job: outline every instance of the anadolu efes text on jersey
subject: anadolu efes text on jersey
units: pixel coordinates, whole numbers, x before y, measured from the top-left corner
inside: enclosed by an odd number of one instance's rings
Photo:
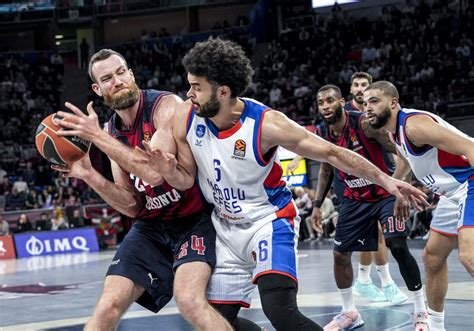
[[[240,119],[233,127],[225,131],[219,131],[210,120],[196,115],[193,105],[190,110],[187,121],[187,140],[191,148],[198,167],[198,179],[200,187],[207,201],[216,207],[214,211],[219,217],[227,220],[232,223],[245,223],[259,221],[265,222],[284,217],[289,218],[295,217],[297,213],[290,191],[282,179],[283,172],[278,160],[276,148],[265,155],[260,152],[260,138],[262,122],[268,107],[252,99],[239,98],[244,102],[245,106]]]
[[[398,114],[395,138],[396,146],[399,151],[408,161],[416,177],[434,193],[443,194],[449,197],[455,194],[464,187],[468,181],[474,181],[474,170],[469,163],[465,156],[455,155],[430,146],[425,146],[421,148],[414,147],[406,137],[405,128],[406,120],[411,116],[423,114],[430,117],[439,124],[446,128],[466,137],[470,138],[459,130],[436,115],[423,111],[412,109],[401,109]]]

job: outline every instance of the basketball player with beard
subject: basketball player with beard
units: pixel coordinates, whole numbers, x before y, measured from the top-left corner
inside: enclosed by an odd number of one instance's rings
[[[356,72],[351,76],[351,80],[350,93],[352,98],[344,104],[344,110],[351,111],[357,111],[364,112],[363,97],[363,93],[366,87],[368,87],[372,82],[372,77],[369,73],[365,72]]]
[[[364,92],[364,103],[366,107],[370,124],[374,129],[387,130],[393,134],[398,153],[405,166],[401,174],[405,174],[412,170],[417,179],[425,185],[435,194],[442,194],[433,215],[430,227],[430,235],[423,252],[425,271],[430,331],[444,331],[444,303],[448,286],[448,269],[447,258],[455,247],[459,243],[459,259],[471,276],[474,276],[474,140],[435,114],[421,110],[402,108],[399,103],[399,95],[395,85],[386,81],[380,81],[370,85]]]
[[[109,181],[93,168],[88,155],[67,167],[52,167],[68,176],[82,179],[102,197],[112,207],[136,221],[120,246],[107,272],[102,293],[91,318],[85,326],[85,330],[115,330],[123,314],[134,301],[156,313],[169,302],[173,295],[183,317],[199,330],[232,330],[231,326],[207,301],[205,291],[215,260],[215,231],[210,220],[210,212],[196,185],[172,186],[163,179],[159,168],[149,168],[133,162],[134,155],[141,155],[134,147],[143,147],[142,142],[147,140],[150,146],[162,149],[173,155],[177,152],[172,133],[172,123],[176,109],[182,104],[182,99],[169,92],[150,90],[140,90],[135,83],[134,74],[121,54],[104,48],[92,56],[89,65],[89,75],[93,82],[92,88],[114,112],[108,124],[108,132],[102,130],[91,102],[87,107],[87,115],[70,103],[65,104],[73,113],[57,112],[66,119],[59,122],[65,129],[61,135],[76,135],[93,143],[110,158],[114,182]]]
[[[359,262],[357,276],[353,288],[353,294],[367,298],[374,302],[382,302],[387,300],[396,305],[402,303],[409,298],[398,290],[387,292],[387,297],[373,282],[371,278],[372,260],[375,260],[376,269],[382,284],[392,283],[389,267],[387,249],[384,237],[380,223],[377,222],[379,233],[378,235],[379,243],[377,252],[359,252]],[[344,110],[351,111],[364,112],[363,103],[363,90],[372,83],[372,76],[366,72],[355,72],[351,77],[351,87],[350,85],[351,100],[344,103]],[[327,181],[328,188],[332,184],[335,193],[341,202],[344,196],[345,184],[341,181],[341,177],[334,174],[337,170],[335,168],[328,178],[319,178],[318,180]],[[317,127],[315,133],[319,135],[327,130],[327,126],[340,119],[340,117],[327,120],[323,118],[324,122],[321,126]],[[288,164],[287,173],[291,173],[298,167],[301,157],[297,156]],[[314,200],[314,213],[320,213],[320,207],[322,203],[320,200]],[[385,157],[390,158],[387,154]]]
[[[297,303],[297,247],[299,220],[291,193],[282,179],[282,169],[279,163],[277,148],[281,146],[304,157],[323,161],[384,186],[389,191],[402,199],[409,199],[416,204],[417,199],[424,200],[424,194],[407,184],[391,178],[358,154],[325,141],[290,120],[282,113],[271,109],[256,100],[240,97],[251,83],[253,71],[248,58],[241,47],[232,42],[218,39],[212,39],[196,44],[183,59],[190,88],[188,92],[189,98],[177,114],[174,124],[174,133],[178,146],[178,161],[172,154],[150,149],[143,163],[158,164],[165,179],[178,185],[193,179],[196,171],[200,187],[207,201],[215,206],[211,217],[217,234],[216,248],[217,262],[208,287],[208,300],[228,307],[226,315],[235,319],[241,306],[248,307],[256,283],[264,312],[276,330],[322,330],[319,326],[300,312]]]
[[[365,180],[341,170],[336,170],[336,175],[345,186],[341,203],[334,241],[334,274],[343,305],[342,313],[336,316],[332,322],[327,326],[327,330],[349,329],[358,327],[357,322],[359,314],[354,304],[352,293],[353,274],[351,258],[352,251],[376,251],[378,247],[378,220],[382,225],[386,243],[397,262],[402,275],[414,301],[415,331],[425,330],[427,317],[420,273],[416,260],[411,254],[406,243],[407,231],[403,218],[408,216],[406,209],[394,210],[395,197],[381,187],[370,181]],[[343,110],[344,102],[339,88],[334,85],[327,85],[320,88],[317,94],[317,99],[319,112],[328,125],[321,134],[323,138],[339,146],[347,148],[368,159],[386,174],[393,175],[393,164],[386,156],[385,151],[396,153],[395,147],[387,132],[373,130],[362,112],[350,112]],[[379,271],[385,296],[393,302],[400,303],[406,301],[406,297],[400,291],[383,267]],[[333,167],[327,163],[322,163],[320,168],[315,202],[323,201],[329,187]],[[315,228],[320,227],[321,217],[320,207],[316,204],[311,218]],[[394,178],[400,177],[399,171],[395,170]]]

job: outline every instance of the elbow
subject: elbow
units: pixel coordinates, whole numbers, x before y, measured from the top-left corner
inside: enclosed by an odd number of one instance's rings
[[[186,181],[179,185],[175,186],[174,186],[177,190],[184,191],[189,189],[193,187],[194,183],[194,180],[188,180],[190,181]]]
[[[125,215],[131,218],[137,218],[140,213],[142,209],[142,204],[136,201],[133,201],[122,209],[121,212]]]

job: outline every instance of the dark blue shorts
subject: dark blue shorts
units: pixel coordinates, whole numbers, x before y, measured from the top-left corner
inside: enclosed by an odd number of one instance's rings
[[[398,237],[407,237],[407,229],[403,220],[396,220],[393,215],[394,209],[395,197],[391,196],[377,202],[364,202],[343,198],[340,207],[334,242],[334,250],[343,252],[360,251],[377,251],[378,247],[378,231],[377,220],[381,223],[385,238]]]
[[[166,222],[154,222],[136,221],[120,246],[108,270],[106,275],[117,275],[125,277],[144,288],[145,292],[136,302],[151,311],[157,312],[169,302],[173,294],[174,272],[178,266],[184,263],[198,261],[207,262],[213,269],[216,263],[215,246],[216,234],[210,218],[210,210],[195,215]]]

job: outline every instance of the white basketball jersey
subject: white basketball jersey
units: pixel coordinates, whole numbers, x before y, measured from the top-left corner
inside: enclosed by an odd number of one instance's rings
[[[412,109],[401,109],[398,114],[397,123],[397,130],[395,136],[396,145],[398,150],[408,161],[416,177],[434,193],[442,194],[444,192],[448,198],[464,187],[468,180],[474,180],[474,168],[471,167],[466,157],[452,154],[430,146],[426,146],[415,151],[412,145],[406,137],[405,130],[405,124],[408,117],[418,114],[424,114],[429,116],[441,125],[462,135],[469,137],[448,123],[438,116],[428,112]]]
[[[198,167],[198,179],[201,190],[207,201],[215,206],[215,212],[219,217],[227,220],[231,223],[238,224],[260,221],[271,221],[277,218],[294,218],[297,214],[290,191],[281,177],[283,172],[279,162],[276,150],[269,152],[268,157],[261,154],[260,147],[260,141],[261,127],[264,115],[269,108],[253,99],[241,98],[245,105],[241,118],[231,129],[219,132],[210,120],[197,116],[193,106],[190,110],[187,122],[187,139],[192,151]]]

